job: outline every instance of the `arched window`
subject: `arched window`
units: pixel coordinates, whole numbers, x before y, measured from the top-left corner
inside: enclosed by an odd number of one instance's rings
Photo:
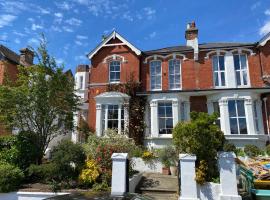
[[[162,88],[161,85],[162,78],[161,75],[161,61],[157,60],[155,60],[150,62],[150,74],[151,86],[151,90],[160,90]]]
[[[114,60],[116,61],[111,61],[109,64],[109,79],[110,83],[119,83],[120,81],[120,61],[118,61]]]
[[[169,88],[172,89],[180,89],[181,87],[181,67],[180,60],[178,59],[172,59],[174,60],[169,60]]]
[[[248,81],[247,64],[247,58],[246,54],[234,54],[234,65],[236,80],[237,86],[243,86],[248,85]]]

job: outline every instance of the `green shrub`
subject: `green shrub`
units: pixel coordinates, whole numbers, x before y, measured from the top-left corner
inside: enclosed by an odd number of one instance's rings
[[[232,152],[236,153],[237,150],[235,145],[231,143],[226,142],[224,145],[223,150],[226,152]]]
[[[16,147],[15,146],[16,140],[17,142],[17,137],[12,135],[13,136],[1,136],[0,139],[0,161],[1,161],[13,164],[18,164],[19,157],[19,153]]]
[[[178,158],[175,148],[171,146],[167,146],[164,148],[159,150],[158,153],[158,157],[160,161],[165,167],[176,166],[178,159]]]
[[[58,173],[59,169],[57,167],[54,163],[45,163],[47,164],[35,165],[30,165],[28,169],[27,168],[27,173],[28,177],[27,177],[30,182],[42,182],[46,183],[50,182],[50,181],[58,178]]]
[[[244,147],[244,151],[247,156],[250,157],[255,157],[261,154],[261,151],[257,146],[253,145],[245,145]]]
[[[241,148],[237,148],[236,151],[236,155],[239,156],[244,157],[245,155],[245,153],[243,149]]]
[[[270,145],[269,143],[266,147],[266,149],[265,149],[268,156],[270,156]]]
[[[207,164],[206,181],[210,181],[214,178],[218,176],[217,157],[217,153],[223,150],[223,146],[225,142],[225,138],[223,133],[220,129],[215,123],[217,116],[216,114],[209,115],[206,113],[201,113],[191,112],[191,121],[187,122],[179,122],[173,130],[173,142],[178,151],[179,152],[184,153],[193,154],[197,156],[196,168],[198,168],[200,161],[204,160]]]
[[[24,176],[23,172],[17,167],[8,163],[2,162],[0,164],[0,192],[9,192],[18,189],[21,184],[23,180]]]
[[[59,171],[57,173],[59,180],[68,180],[72,179],[72,180],[77,178],[85,163],[86,157],[82,147],[78,144],[74,144],[74,143],[68,140],[63,140],[53,149],[52,154],[52,163],[54,163],[56,167]]]

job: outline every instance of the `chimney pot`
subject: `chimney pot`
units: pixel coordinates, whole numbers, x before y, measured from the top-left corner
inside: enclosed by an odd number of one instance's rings
[[[195,21],[191,21],[193,22],[187,24],[187,28],[185,32],[186,45],[189,46],[191,46],[194,50],[194,59],[197,60],[198,60],[198,55],[199,51],[198,46],[198,29],[196,27]]]

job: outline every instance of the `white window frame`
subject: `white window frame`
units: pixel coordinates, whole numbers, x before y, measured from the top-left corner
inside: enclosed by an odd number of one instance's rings
[[[168,129],[166,127],[166,119],[171,119],[172,121],[172,126],[173,126],[174,117],[173,114],[173,105],[172,101],[159,101],[157,106],[158,116],[158,131],[159,135],[172,135],[172,132],[173,127],[172,127],[171,132],[171,133],[168,133]],[[171,117],[168,117],[166,113],[166,109],[165,107],[164,115],[165,115],[164,117],[160,117],[159,114],[159,108],[160,104],[164,104],[166,103],[170,103],[171,105]],[[165,125],[166,133],[160,133],[160,119],[165,119]]]
[[[181,60],[179,59],[170,59],[168,62],[168,67],[169,75],[168,73],[169,85],[169,89],[172,90],[177,90],[181,89],[182,85],[182,80],[181,65]],[[172,62],[175,62],[173,61],[178,61],[179,63],[179,74],[175,74],[175,68],[178,67],[175,63],[173,63],[173,71],[172,73],[170,69],[171,63]],[[175,76],[179,76],[179,83],[176,83],[175,78],[177,77]],[[170,77],[173,76],[173,82],[172,84],[171,81]],[[175,87],[176,86],[174,85],[179,84],[179,87]],[[173,83],[174,87],[172,87],[171,86]]]
[[[249,76],[249,72],[248,59],[247,54],[243,53],[236,53],[238,54],[233,54],[233,61],[234,61],[233,63],[235,64],[234,58],[236,56],[240,57],[239,58],[239,69],[237,70],[235,69],[235,65],[234,66],[235,80],[237,88],[238,87],[246,87],[250,85]],[[241,59],[241,55],[244,55],[246,60],[246,69],[242,69]],[[243,76],[243,71],[246,71],[247,78],[246,76],[247,83],[248,84],[244,85]],[[238,85],[237,81],[237,77],[236,73],[239,72],[240,72],[240,85]]]
[[[108,130],[108,122],[111,120],[117,121],[117,128],[114,129],[119,133],[121,133],[125,131],[125,124],[124,109],[122,104],[103,104],[102,107],[102,132]],[[116,107],[118,108],[113,110],[117,110],[117,119],[109,119],[109,114],[108,116],[109,110],[109,106],[118,106]],[[122,116],[122,111],[123,113],[123,119]]]
[[[120,83],[121,77],[121,61],[117,60],[113,60],[109,61],[109,71],[108,69],[109,73],[109,83]],[[119,62],[119,71],[111,71],[111,63],[113,63],[114,62]],[[111,80],[111,72],[115,73],[119,73],[119,80],[115,81],[116,80]]]
[[[213,55],[212,57],[212,61],[213,77],[213,84],[215,88],[222,88],[226,87],[226,72],[225,59],[225,55]],[[223,57],[224,63],[224,70],[220,70],[220,68],[219,57]],[[217,57],[217,62],[218,66],[216,67],[219,69],[215,70],[214,67],[214,57]],[[215,85],[215,73],[218,73],[218,85]],[[221,76],[222,72],[224,75],[224,85],[222,85],[222,81]]]
[[[79,76],[79,89],[82,89],[80,90],[84,89],[83,82],[84,84],[84,77],[83,76]]]
[[[257,102],[259,101],[255,100],[253,102],[253,112],[254,120],[255,130],[257,133],[260,132],[259,117],[259,112],[258,114]]]
[[[245,105],[246,107],[245,103],[245,99],[228,99],[228,115],[230,127],[230,131],[231,135],[248,135],[248,131],[247,118],[246,110]],[[246,134],[241,134],[240,131],[239,119],[245,119],[247,132]],[[244,116],[239,116],[238,109],[236,103],[238,101],[243,101],[245,116],[243,117]],[[234,101],[235,105],[235,108],[236,116],[232,117],[230,117],[229,106],[229,101]],[[237,134],[232,134],[231,131],[231,126],[230,119],[236,119],[237,121]]]
[[[212,104],[213,108],[213,112],[218,114],[218,116],[217,120],[219,123],[219,127],[221,127],[221,123],[220,110],[219,102],[217,101],[213,101]],[[218,108],[218,111],[215,110],[215,105],[213,104],[217,104]]]
[[[149,62],[150,77],[150,90],[155,91],[163,90],[162,89],[162,61],[160,60],[153,60]],[[152,88],[152,76],[155,77],[156,77],[156,75],[154,76],[152,75],[151,64],[152,63],[154,62],[160,62],[160,88]],[[156,68],[155,71],[156,73]]]

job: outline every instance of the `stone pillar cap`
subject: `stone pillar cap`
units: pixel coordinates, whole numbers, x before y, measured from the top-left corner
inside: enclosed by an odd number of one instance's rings
[[[113,153],[111,157],[111,158],[114,162],[114,160],[120,160],[118,161],[123,160],[129,159],[128,158],[128,153]]]
[[[234,152],[219,152],[218,155],[218,157],[223,159],[228,158],[236,158],[236,156]]]
[[[179,159],[181,160],[192,161],[196,161],[196,155],[188,154],[179,154]]]

